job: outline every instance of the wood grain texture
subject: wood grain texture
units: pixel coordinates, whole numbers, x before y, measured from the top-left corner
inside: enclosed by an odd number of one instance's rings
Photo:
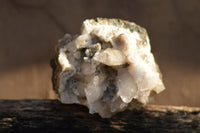
[[[122,132],[200,132],[200,108],[186,107],[164,106],[153,105],[149,105],[130,111],[128,110],[117,114],[113,117],[109,119],[103,119],[97,114],[92,115],[88,113],[88,109],[86,107],[78,105],[68,105],[62,104],[56,100],[0,100],[0,132],[44,132],[85,132]]]

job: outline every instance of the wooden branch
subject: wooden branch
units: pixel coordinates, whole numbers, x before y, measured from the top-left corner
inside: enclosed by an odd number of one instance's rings
[[[97,114],[92,115],[88,113],[88,108],[78,105],[70,105],[62,104],[58,101],[54,100],[0,100],[0,132],[44,132],[53,132],[51,133],[58,132],[200,132],[200,108],[186,107],[164,106],[153,105],[149,105],[130,111],[126,111],[119,113],[113,117],[109,119],[103,119]]]

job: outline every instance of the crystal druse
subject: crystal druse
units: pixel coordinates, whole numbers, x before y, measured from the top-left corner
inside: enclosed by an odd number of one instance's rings
[[[117,112],[119,112],[138,104],[145,104],[148,102],[151,92],[159,93],[165,89],[162,80],[162,76],[152,54],[149,39],[146,30],[132,22],[116,19],[99,18],[95,19],[88,19],[83,22],[80,35],[73,36],[67,33],[63,38],[59,40],[59,43],[56,47],[56,54],[52,64],[53,68],[53,75],[52,79],[53,83],[53,87],[59,99],[62,103],[70,104],[74,103],[84,105],[88,107],[90,113],[99,113],[102,118],[110,117]]]

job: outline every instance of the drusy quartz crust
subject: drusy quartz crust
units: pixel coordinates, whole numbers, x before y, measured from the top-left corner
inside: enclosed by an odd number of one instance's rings
[[[162,80],[161,74],[152,54],[151,51],[149,39],[146,30],[134,23],[118,19],[96,18],[98,19],[88,19],[83,22],[80,35],[73,36],[67,33],[63,38],[59,40],[59,43],[56,48],[56,55],[53,64],[53,75],[52,80],[54,89],[59,99],[63,103],[70,104],[74,103],[84,105],[88,107],[90,113],[99,113],[102,118],[110,117],[117,112],[119,112],[131,107],[139,103],[143,105],[147,103],[152,92],[159,93],[165,89]]]

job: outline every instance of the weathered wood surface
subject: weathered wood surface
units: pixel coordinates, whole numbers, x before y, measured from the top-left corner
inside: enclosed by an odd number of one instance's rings
[[[65,105],[55,100],[0,100],[0,132],[44,132],[53,132],[51,133],[60,132],[113,132],[166,132],[200,132],[200,108],[167,106],[149,105],[144,107],[136,109],[132,111],[127,111],[120,113],[109,119],[103,119],[97,114],[92,115],[88,113],[88,108],[78,105]]]

